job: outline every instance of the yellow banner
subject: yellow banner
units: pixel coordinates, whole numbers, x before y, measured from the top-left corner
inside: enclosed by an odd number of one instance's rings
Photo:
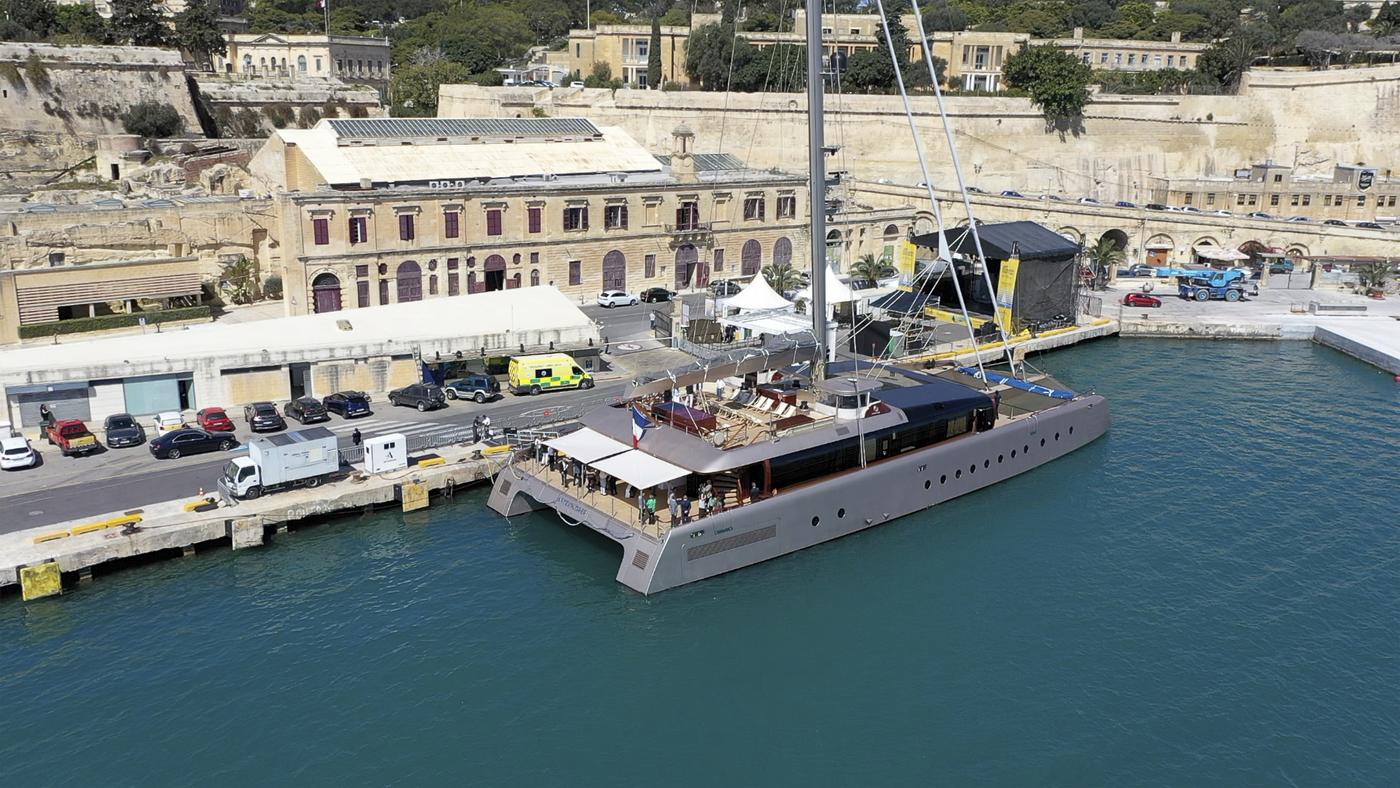
[[[996,298],[998,323],[1008,332],[1014,332],[1012,319],[1013,315],[1014,296],[1020,261],[1014,257],[1002,262],[997,285]]]
[[[916,257],[917,247],[908,240],[901,240],[896,249],[895,264],[899,277],[900,284],[906,285],[911,284],[916,272]]]

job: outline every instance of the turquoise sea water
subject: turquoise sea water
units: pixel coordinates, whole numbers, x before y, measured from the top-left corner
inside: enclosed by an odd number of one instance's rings
[[[258,551],[212,553],[111,574],[60,599],[0,603],[0,784],[330,784],[437,783],[543,785],[1393,785],[1400,782],[1400,384],[1366,366],[1311,344],[1107,340],[1042,359],[1064,382],[1110,396],[1115,420],[1110,435],[1072,456],[990,490],[782,560],[644,599],[612,581],[619,553],[607,541],[541,514],[507,524],[484,510],[484,492],[412,516],[383,512],[295,532]]]

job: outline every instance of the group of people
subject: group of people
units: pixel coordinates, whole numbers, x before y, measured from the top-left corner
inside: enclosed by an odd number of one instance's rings
[[[691,520],[692,508],[696,508],[700,518],[724,512],[724,498],[717,494],[713,486],[708,480],[700,485],[696,498],[692,500],[687,492],[682,489],[678,497],[677,490],[673,489],[668,493],[668,503],[672,524],[688,524]],[[650,522],[655,524],[655,494],[649,492],[642,506],[644,512],[650,512]]]
[[[491,433],[491,421],[489,415],[479,415],[474,418],[472,425],[474,442],[480,442],[483,440],[489,440]]]

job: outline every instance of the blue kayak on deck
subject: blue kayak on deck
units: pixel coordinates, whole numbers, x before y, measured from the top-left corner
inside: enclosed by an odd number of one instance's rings
[[[986,372],[970,367],[956,367],[958,372],[992,383],[1006,385],[1033,393],[1060,399],[1073,399],[1075,394],[1069,391],[1054,389],[1036,384],[1017,378],[990,371]]]

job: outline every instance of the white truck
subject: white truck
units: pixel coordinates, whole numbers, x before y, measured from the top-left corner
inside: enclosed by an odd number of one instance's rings
[[[248,444],[248,456],[229,460],[217,484],[226,501],[255,499],[262,494],[300,487],[314,487],[336,474],[340,466],[339,453],[335,434],[323,426],[253,439]]]

